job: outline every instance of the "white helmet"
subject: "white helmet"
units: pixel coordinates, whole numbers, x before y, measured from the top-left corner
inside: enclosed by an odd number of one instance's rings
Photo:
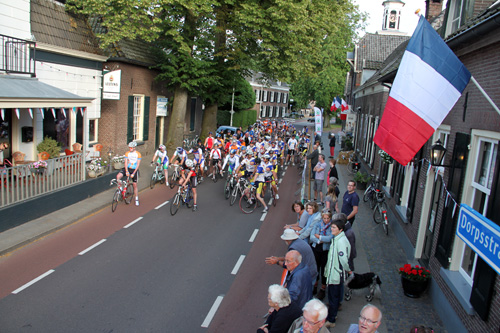
[[[190,159],[186,159],[185,164],[188,168],[192,168],[194,164],[192,160]]]
[[[135,148],[137,145],[138,144],[134,141],[132,141],[127,145],[131,148]]]

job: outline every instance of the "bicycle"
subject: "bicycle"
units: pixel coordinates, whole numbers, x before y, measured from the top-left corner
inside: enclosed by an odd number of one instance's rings
[[[190,184],[188,183],[186,188],[183,187],[185,186],[177,185],[179,186],[178,191],[175,195],[171,202],[170,208],[170,212],[172,216],[176,214],[181,204],[185,204],[187,208],[192,208],[194,204],[193,192],[192,191]]]
[[[359,171],[360,167],[360,163],[358,162],[357,157],[355,153],[354,152],[351,156],[347,165],[347,170],[350,175],[352,175]]]
[[[170,175],[170,180],[169,185],[172,190],[177,183],[180,178],[180,174],[179,170],[180,166],[176,164],[173,164],[174,170],[172,173],[171,177]]]
[[[224,187],[224,195],[226,200],[230,198],[232,191],[235,185],[235,178],[232,172],[228,172],[228,174]]]
[[[256,192],[257,188],[253,185],[250,185],[244,189],[240,199],[239,204],[240,208],[243,213],[248,214],[252,213],[257,207],[259,205],[259,201],[256,196]]]
[[[113,195],[112,206],[111,205],[112,212],[115,212],[119,201],[124,201],[128,205],[132,201],[134,190],[132,183],[129,182],[129,178],[126,180],[120,180],[112,179],[109,186],[117,185],[117,188]]]
[[[155,163],[155,169],[151,177],[150,184],[150,188],[153,189],[155,185],[158,181],[162,184],[166,183],[165,182],[165,176],[163,172],[163,167],[161,164],[157,163]]]
[[[218,162],[214,165],[212,174],[211,176],[214,183],[215,183],[219,180],[218,179],[220,172],[220,167]]]
[[[382,190],[376,189],[376,195],[375,195],[377,203],[374,210],[373,217],[374,221],[378,224],[382,223],[383,229],[384,227],[384,232],[388,235],[389,228],[387,216],[387,206],[385,202],[385,194]]]
[[[266,191],[267,193],[267,188],[269,188],[270,195],[272,200],[272,205],[275,206],[276,206],[278,199],[276,199],[276,193],[274,188],[271,184],[271,181],[266,181],[264,185],[263,192],[263,199],[265,196]]]
[[[371,183],[370,184],[365,191],[363,197],[363,201],[365,202],[369,202],[371,210],[375,207],[376,201],[376,190],[380,188],[378,186],[380,182],[378,177],[374,177],[376,176],[372,174],[370,175],[371,179]]]
[[[243,194],[245,188],[247,187],[249,183],[245,178],[241,177],[236,183],[231,193],[230,200],[230,206],[234,205],[239,195],[241,197]]]

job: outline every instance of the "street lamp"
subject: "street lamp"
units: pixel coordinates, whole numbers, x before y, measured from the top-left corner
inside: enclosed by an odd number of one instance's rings
[[[230,115],[231,113],[230,122],[230,126],[233,126],[233,114],[235,113],[234,108],[234,95],[235,89],[233,85],[232,101]]]
[[[442,144],[439,138],[431,147],[431,165],[436,166],[445,166],[440,164],[443,162],[444,156],[447,150]]]

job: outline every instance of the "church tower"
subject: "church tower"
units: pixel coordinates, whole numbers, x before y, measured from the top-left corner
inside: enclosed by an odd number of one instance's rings
[[[402,15],[401,11],[403,6],[406,4],[400,0],[388,0],[381,3],[384,7],[384,13],[382,25],[382,31],[387,32],[399,32]]]

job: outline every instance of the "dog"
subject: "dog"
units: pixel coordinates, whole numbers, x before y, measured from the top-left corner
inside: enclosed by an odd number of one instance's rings
[[[365,296],[366,300],[370,303],[373,299],[374,295],[377,288],[380,288],[381,283],[382,283],[378,275],[372,272],[367,272],[369,273],[359,274],[353,273],[346,279],[345,283],[346,291],[344,296],[346,301],[350,300],[352,296],[352,290],[357,289],[369,288],[369,294]]]

